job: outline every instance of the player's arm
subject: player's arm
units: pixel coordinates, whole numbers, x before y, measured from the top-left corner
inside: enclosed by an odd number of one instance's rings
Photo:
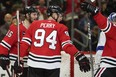
[[[68,33],[68,29],[67,28],[63,26],[59,32],[61,33],[59,34],[62,47],[63,50],[76,58],[77,61],[79,62],[80,70],[86,72],[90,70],[90,68],[89,61],[85,55],[81,52],[73,45],[71,39],[70,41],[70,37]]]
[[[17,26],[11,25],[6,35],[3,39],[1,43],[0,44],[0,65],[4,71],[5,69],[6,71],[8,64],[9,66],[9,62],[10,64],[8,53],[9,55],[9,51],[13,44],[15,44],[17,40],[16,39],[16,30],[17,32],[16,27]]]
[[[32,42],[32,37],[31,39],[32,33],[33,25],[32,23],[26,32],[20,43],[20,50],[21,54],[20,52],[20,57],[22,57],[22,58],[28,54],[28,50]]]
[[[9,29],[6,35],[3,39],[0,44],[0,54],[8,55],[10,49],[15,43],[16,45],[17,39],[16,40],[17,37],[17,27],[12,24]]]
[[[112,26],[113,24],[107,20],[109,19],[104,16],[99,12],[99,8],[89,3],[85,2],[84,2],[80,4],[82,5],[80,6],[83,10],[91,13],[94,19],[98,25],[101,30],[105,33],[106,33],[106,36],[111,37],[113,37],[112,33],[115,33],[116,32],[115,27],[116,26]]]

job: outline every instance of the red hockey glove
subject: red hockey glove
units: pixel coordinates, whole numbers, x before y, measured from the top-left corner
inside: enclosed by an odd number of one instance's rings
[[[90,12],[93,16],[97,14],[99,12],[99,8],[87,2],[82,2],[80,6],[82,10],[83,9],[85,11]]]
[[[8,67],[10,63],[9,57],[5,55],[1,54],[0,57],[0,65],[4,71],[5,70],[7,69],[7,65]]]
[[[23,71],[23,61],[20,61],[20,65],[18,65],[18,61],[16,60],[14,64],[14,68],[13,66],[15,74],[19,76],[20,75],[22,75]]]
[[[78,61],[79,65],[81,71],[84,72],[82,71],[86,72],[90,71],[90,63],[88,59],[84,54],[80,53],[79,52],[76,56],[76,60]]]

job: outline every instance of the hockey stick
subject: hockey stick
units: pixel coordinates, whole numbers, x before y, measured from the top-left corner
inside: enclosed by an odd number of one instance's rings
[[[11,77],[10,73],[8,69],[8,68],[7,66],[6,71],[9,77]]]
[[[92,50],[91,43],[91,33],[90,26],[90,22],[88,22],[88,34],[89,42],[89,46],[90,58],[91,70],[92,77],[94,77],[94,73],[93,60]]]
[[[92,77],[94,77],[94,73],[93,60],[92,48],[91,43],[92,39],[91,41],[91,35],[90,22],[89,17],[88,15],[87,20],[88,24],[87,22],[88,26],[88,37],[89,47],[90,59],[91,71],[91,73]],[[89,2],[91,3],[95,1],[96,0],[90,0]]]
[[[18,37],[17,35],[18,39],[17,49],[18,55],[17,53],[18,57],[17,56],[18,59],[18,65],[20,65],[20,34],[19,21],[19,10],[17,10],[17,33]]]
[[[19,11],[18,9],[16,14],[17,16],[17,35],[18,39],[17,46],[17,54],[18,66],[20,65],[20,32],[19,19]],[[19,75],[15,77],[20,77],[20,75]]]
[[[89,42],[89,46],[90,58],[91,69],[91,73],[92,77],[94,77],[94,73],[93,60],[92,49],[91,42],[92,44],[91,40],[92,42],[91,37],[91,32],[90,25],[90,21],[88,17],[88,34]],[[94,2],[96,0],[91,0],[89,1]]]

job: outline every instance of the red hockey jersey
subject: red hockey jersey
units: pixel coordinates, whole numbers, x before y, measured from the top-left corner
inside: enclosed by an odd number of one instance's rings
[[[105,32],[106,38],[106,42],[103,52],[101,61],[101,65],[99,66],[104,67],[116,67],[116,46],[115,48],[116,44],[116,35],[115,37],[116,31],[116,24],[114,24],[108,21],[109,20],[100,13],[98,13],[98,14],[94,16],[94,18],[98,25],[101,30],[103,30],[104,34]]]
[[[2,54],[9,55],[7,54],[11,55],[9,56],[11,61],[15,61],[17,57],[17,40],[18,40],[17,36],[18,38],[17,33],[17,26],[13,24],[12,24],[9,29],[6,35],[3,39],[1,43],[0,44],[0,54]],[[20,27],[20,38],[21,40],[24,35],[26,30],[27,30],[23,25],[21,22],[19,29]]]
[[[24,53],[28,48],[30,45],[30,50],[28,60],[28,65],[32,67],[38,68],[51,69],[60,68],[61,57],[60,54],[62,53],[59,53],[63,50],[72,55],[74,55],[77,51],[78,53],[78,51],[74,45],[72,43],[69,36],[67,27],[62,24],[60,24],[54,21],[50,20],[40,20],[42,21],[37,21],[33,22],[27,31],[27,32],[23,38],[21,42],[20,48],[21,52],[24,52],[21,55],[22,57],[25,56],[25,53]]]

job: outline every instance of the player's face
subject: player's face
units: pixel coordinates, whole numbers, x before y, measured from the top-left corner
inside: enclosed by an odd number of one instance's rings
[[[57,21],[59,22],[62,21],[63,17],[62,13],[61,15],[60,13]]]
[[[34,12],[30,14],[31,19],[32,23],[33,21],[38,19],[38,13],[36,12]]]

